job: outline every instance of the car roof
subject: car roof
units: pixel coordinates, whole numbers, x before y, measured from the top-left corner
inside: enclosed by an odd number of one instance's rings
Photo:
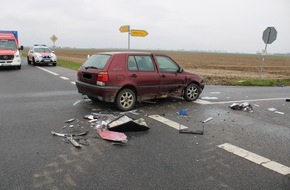
[[[141,52],[137,51],[126,51],[122,52],[118,51],[114,51],[110,52],[99,52],[94,54],[104,54],[115,55],[119,54],[122,55],[126,54],[125,55],[131,54],[146,55],[165,55],[165,54],[153,52],[149,52],[141,51],[143,52],[139,51]]]

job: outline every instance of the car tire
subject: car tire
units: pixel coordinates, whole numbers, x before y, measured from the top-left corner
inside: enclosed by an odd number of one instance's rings
[[[53,63],[52,66],[56,66],[57,64],[58,63]]]
[[[31,64],[31,62],[27,56],[27,63],[30,64]]]
[[[200,94],[200,87],[196,84],[192,83],[190,84],[185,88],[183,98],[187,101],[195,101],[197,98],[198,100],[198,98]]]
[[[136,96],[134,91],[128,88],[127,88],[120,90],[117,94],[115,101],[116,106],[119,110],[123,111],[127,111],[132,109],[134,107],[136,100]]]
[[[33,58],[32,62],[35,67],[36,64],[35,59]]]

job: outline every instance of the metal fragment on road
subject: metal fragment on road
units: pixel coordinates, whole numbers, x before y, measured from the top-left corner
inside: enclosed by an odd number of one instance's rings
[[[203,135],[204,133],[204,131],[199,131],[201,130],[194,131],[186,129],[181,129],[180,128],[179,133],[183,133],[192,134]]]
[[[88,132],[88,131],[76,134],[71,134],[59,133],[52,131],[51,130],[51,134],[55,136],[63,137],[67,137],[71,135],[72,136],[83,136],[87,134]]]
[[[75,118],[71,118],[73,119],[66,120],[65,123],[70,123],[76,120]]]
[[[204,123],[208,122],[214,118],[212,117],[210,117],[205,120],[201,122]]]
[[[78,148],[81,148],[81,146],[77,141],[73,139],[72,135],[71,135],[67,137],[68,141],[72,144],[74,144],[72,145]]]

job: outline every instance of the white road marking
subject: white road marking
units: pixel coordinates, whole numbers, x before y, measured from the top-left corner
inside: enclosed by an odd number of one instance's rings
[[[49,73],[53,75],[58,76],[59,74],[53,72],[38,66],[35,67],[39,69],[40,69]]]
[[[223,149],[234,154],[244,158],[255,163],[265,167],[271,170],[281,174],[283,175],[287,175],[290,174],[290,168],[286,166],[276,162],[269,159],[256,154],[248,151],[246,150],[230,144],[228,143],[223,143],[225,144],[218,145],[218,147]]]
[[[169,126],[178,130],[181,129],[186,129],[189,128],[185,126],[180,124],[180,123],[175,122],[161,116],[157,115],[150,115],[149,117],[160,122],[165,124]]]
[[[197,100],[192,103],[194,103],[206,105],[208,104],[212,104],[212,102],[199,99],[197,99]]]
[[[70,83],[76,85],[75,81],[73,81]]]
[[[199,100],[194,101],[194,103],[207,105],[212,104],[225,104],[232,103],[247,102],[252,102],[267,101],[280,100],[284,100],[288,98],[283,97],[285,98],[275,98],[259,99],[252,99],[242,100],[228,101],[218,102],[214,102],[206,101],[198,99]]]
[[[59,74],[48,70],[38,66],[35,67],[39,69],[40,69],[53,75],[58,76],[59,76]],[[71,80],[69,78],[62,76],[60,76],[61,79],[66,80]],[[71,83],[75,85],[76,84],[73,80]]]
[[[64,80],[69,80],[69,78],[63,76],[59,77]]]

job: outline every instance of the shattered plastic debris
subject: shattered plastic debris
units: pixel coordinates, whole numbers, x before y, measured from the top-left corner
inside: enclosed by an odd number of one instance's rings
[[[234,110],[241,110],[250,112],[253,111],[253,107],[247,102],[243,102],[245,103],[239,103],[241,104],[235,103],[231,104],[229,107]]]
[[[112,121],[107,124],[108,129],[111,131],[125,132],[134,131],[144,131],[149,129],[149,128],[143,118],[140,118],[135,120],[130,117],[126,116],[128,115],[123,115]]]
[[[179,115],[183,116],[187,116],[187,109],[182,109],[179,111]]]
[[[204,123],[205,123],[210,121],[214,118],[212,117],[210,117],[205,120],[201,122]]]
[[[100,137],[105,140],[114,141],[125,143],[128,141],[127,138],[127,137],[124,133],[111,131],[104,129],[97,129],[97,131]]]
[[[136,115],[138,115],[144,111],[141,110],[129,110],[131,111],[121,112],[119,113],[122,115],[130,113]]]

